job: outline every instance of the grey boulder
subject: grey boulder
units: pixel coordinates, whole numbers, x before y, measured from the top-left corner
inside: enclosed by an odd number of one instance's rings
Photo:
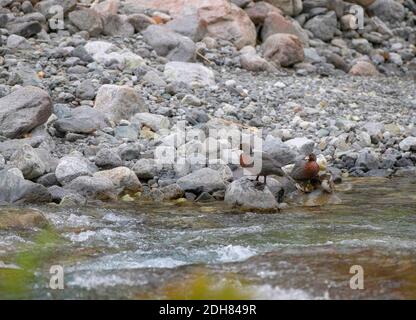
[[[28,133],[37,127],[45,123],[52,113],[52,104],[49,94],[45,91],[39,88],[31,86],[18,89],[10,94],[0,99],[0,134],[8,138],[21,138],[24,134]]]
[[[258,187],[256,182],[246,177],[240,179],[232,182],[226,189],[224,201],[229,205],[241,207],[245,209],[270,210],[278,209],[278,204],[273,194],[270,190],[268,186],[264,186]]]
[[[17,169],[13,169],[9,170],[5,169],[0,171],[0,202],[15,203],[24,203],[47,202],[51,202],[51,196],[47,189],[43,186],[24,179],[22,173]]]
[[[178,179],[177,184],[185,191],[193,191],[198,193],[203,192],[211,192],[225,189],[226,186],[221,174],[217,171],[210,168],[202,168],[191,173],[185,176]]]
[[[195,57],[195,52],[196,48],[194,42],[189,38],[170,30],[165,27],[157,25],[151,25],[142,32],[145,41],[154,49],[159,56],[165,57],[171,61],[176,61],[189,62],[194,61]]]

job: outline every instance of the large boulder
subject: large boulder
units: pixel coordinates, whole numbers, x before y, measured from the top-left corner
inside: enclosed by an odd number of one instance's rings
[[[167,79],[172,82],[181,83],[187,85],[204,87],[205,86],[211,86],[215,85],[215,78],[214,74],[212,70],[202,65],[197,63],[177,62],[170,62],[165,65],[164,75]]]
[[[92,177],[103,177],[107,178],[112,181],[113,184],[119,194],[125,192],[130,192],[134,193],[142,190],[142,186],[139,180],[134,172],[130,169],[126,167],[118,167],[110,170],[100,171],[95,173]]]
[[[295,150],[300,154],[304,155],[308,155],[313,152],[315,144],[315,142],[305,137],[298,137],[285,141],[285,144],[289,147]]]
[[[354,65],[353,65],[349,71],[349,74],[356,76],[375,76],[379,75],[379,73],[376,67],[369,61],[358,60]]]
[[[207,33],[207,29],[205,24],[201,20],[196,13],[195,14],[185,15],[186,16],[177,17],[167,22],[165,26],[170,30],[185,36],[191,39],[195,42],[201,41]]]
[[[128,37],[133,35],[135,31],[134,27],[128,20],[127,16],[120,15],[114,14],[104,16],[103,21],[103,35],[114,36]]]
[[[271,35],[278,33],[292,34],[298,37],[304,45],[308,44],[308,35],[300,26],[296,21],[291,21],[286,18],[282,15],[278,13],[273,12],[268,14],[264,21],[263,26],[261,30],[261,37],[263,42]]]
[[[248,178],[249,177],[244,177],[234,181],[226,188],[224,201],[228,204],[234,206],[239,206],[245,209],[268,210],[274,210],[278,208],[278,204],[274,195],[270,190],[268,186],[258,185],[260,184]]]
[[[286,14],[291,16],[295,16],[301,13],[303,8],[302,4],[302,0],[264,0],[267,2],[280,9]]]
[[[34,7],[35,10],[39,12],[44,16],[47,18],[50,18],[57,13],[55,10],[51,10],[53,7],[63,9],[63,13],[66,14],[76,8],[77,2],[77,0],[43,0],[41,1],[35,1],[37,2]]]
[[[279,65],[285,67],[289,67],[304,60],[304,52],[302,44],[298,37],[290,34],[275,34],[268,37],[266,41],[263,43],[262,48],[265,58],[274,62]]]
[[[323,15],[318,15],[307,21],[304,28],[312,32],[315,37],[324,41],[328,41],[332,40],[337,30],[337,17],[335,11],[331,11]]]
[[[102,20],[100,14],[95,11],[96,10],[85,8],[87,9],[83,9],[70,12],[68,16],[70,22],[80,30],[83,31],[87,31],[90,35],[94,37],[99,35],[103,31],[103,27]]]
[[[159,56],[163,56],[172,61],[182,61],[187,62],[194,61],[195,57],[195,52],[196,48],[194,43],[191,39],[180,34],[170,30],[163,26],[157,25],[150,25],[147,29],[142,32],[144,39],[156,52]]]
[[[151,9],[168,11],[171,16],[175,19],[179,18],[196,16],[198,19],[193,19],[188,23],[195,23],[190,30],[197,30],[199,25],[205,26],[208,35],[217,38],[228,40],[232,42],[239,49],[247,45],[255,45],[256,39],[256,30],[254,24],[243,10],[234,4],[227,0],[195,0],[191,1],[175,0],[134,0],[133,6],[144,9]]]
[[[24,179],[23,175],[20,170],[16,169],[4,169],[0,171],[0,202],[15,203],[23,203],[46,202],[51,202],[51,196],[46,187],[43,186]]]
[[[22,171],[23,175],[26,179],[31,180],[39,177],[47,171],[47,167],[37,152],[29,145],[24,145],[21,149],[17,150],[12,156],[10,160],[10,163],[17,168]]]
[[[60,118],[54,123],[54,127],[59,131],[65,133],[69,132],[85,134],[89,134],[108,126],[105,114],[97,109],[87,106],[81,106],[77,108],[71,109],[68,117]]]
[[[49,94],[40,88],[29,86],[14,91],[10,94],[0,99],[0,134],[8,138],[20,138],[31,131],[35,128],[45,123],[52,113],[52,104]]]
[[[134,171],[138,178],[148,180],[148,179],[152,179],[158,174],[159,170],[158,165],[154,159],[150,158],[144,158],[140,159],[133,165],[132,170]]]
[[[282,142],[281,140],[270,135],[268,135],[265,140],[263,144],[263,151],[270,155],[274,159],[282,166],[290,164],[294,162],[298,154],[292,147]]]
[[[221,5],[217,6],[214,4],[203,7],[198,10],[198,14],[203,23],[207,26],[207,34],[212,37],[227,40],[231,42],[239,49],[247,45],[255,45],[257,36],[256,29],[254,24],[243,10],[235,5],[226,1],[222,1]]]
[[[185,191],[191,191],[199,193],[202,192],[211,192],[219,190],[224,190],[226,186],[222,177],[219,172],[210,168],[202,168],[182,177],[177,180],[177,184]]]
[[[56,177],[60,184],[64,185],[68,183],[78,177],[83,176],[92,176],[97,170],[96,166],[90,162],[80,154],[75,153],[64,157],[60,160],[56,168],[55,173]]]
[[[377,0],[367,7],[367,11],[370,15],[379,17],[383,22],[398,23],[404,20],[405,16],[405,9],[403,5],[399,1],[391,0]]]
[[[269,14],[277,14],[281,15],[282,11],[269,3],[264,1],[260,1],[250,4],[245,10],[251,20],[257,25],[262,25]]]
[[[110,84],[101,86],[97,93],[94,108],[106,114],[109,120],[116,122],[125,119],[129,119],[133,115],[140,112],[147,112],[148,109],[144,101],[137,91],[127,86],[111,85]]]
[[[66,185],[65,184],[64,189],[69,190],[81,195],[87,199],[109,200],[113,200],[117,199],[118,193],[113,183],[110,179],[106,177],[88,176],[81,176],[76,178]]]

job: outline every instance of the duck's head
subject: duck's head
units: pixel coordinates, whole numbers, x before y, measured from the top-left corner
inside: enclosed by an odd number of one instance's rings
[[[312,153],[308,155],[307,160],[311,162],[316,162],[317,158],[315,154],[313,153]]]

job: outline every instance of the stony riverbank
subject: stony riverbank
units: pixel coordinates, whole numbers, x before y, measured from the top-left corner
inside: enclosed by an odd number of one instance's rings
[[[344,21],[351,4],[341,1],[334,10],[329,2],[303,1],[303,8],[292,11],[285,7],[281,11],[264,2],[238,1],[216,1],[216,14],[224,16],[213,18],[212,7],[195,0],[195,6],[202,3],[197,15],[191,7],[183,17],[179,1],[170,1],[164,9],[158,1],[133,1],[107,1],[90,6],[72,1],[53,0],[26,2],[1,0],[0,12],[0,203],[54,202],[72,206],[92,201],[137,200],[165,201],[185,198],[191,201],[223,200],[234,189],[229,185],[244,184],[238,163],[239,148],[225,139],[208,137],[209,130],[234,130],[255,133],[261,136],[263,149],[272,154],[290,154],[293,160],[313,151],[337,182],[347,176],[404,176],[416,174],[416,94],[413,70],[415,63],[415,1],[376,1],[366,10],[364,30],[349,30]],[[245,194],[255,208],[277,206],[276,197],[281,189],[288,189],[286,180],[270,178],[265,191]],[[52,30],[48,9],[52,4],[63,5],[65,13],[64,30]],[[155,152],[161,147],[174,148],[175,163],[161,165]],[[191,134],[182,139],[177,136],[180,127],[188,133],[198,129],[206,135],[197,142]],[[206,163],[206,155],[213,155],[211,163]],[[390,13],[385,10],[390,7],[398,9]]]

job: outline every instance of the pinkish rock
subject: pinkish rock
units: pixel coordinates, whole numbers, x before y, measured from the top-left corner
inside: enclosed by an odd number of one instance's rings
[[[268,3],[264,1],[259,1],[261,2],[256,2],[246,8],[245,11],[253,22],[257,25],[259,24],[263,24],[267,16],[272,13],[281,14],[282,14],[282,11],[269,3]]]
[[[199,17],[207,27],[207,35],[216,38],[227,40],[231,42],[239,49],[247,45],[256,45],[257,32],[254,24],[243,10],[232,3],[225,2],[220,6],[206,6],[199,9],[198,12]]]
[[[304,53],[303,46],[299,38],[294,35],[288,34],[278,34],[280,33],[269,36],[263,44],[262,49],[264,53],[264,57],[269,60],[279,64],[284,67],[288,67],[300,62],[304,61]]]
[[[308,45],[308,36],[307,34],[296,21],[291,21],[286,18],[281,14],[274,12],[270,12],[267,16],[264,21],[263,27],[261,33],[261,38],[263,42],[272,34],[281,33],[292,34],[298,37],[304,45]]]
[[[173,20],[182,18],[185,16],[190,16],[197,15],[194,23],[198,25],[191,29],[196,30],[200,30],[201,24],[207,31],[207,35],[214,38],[228,40],[232,42],[239,49],[247,45],[255,45],[257,36],[255,26],[247,15],[244,10],[226,0],[195,0],[191,1],[179,0],[127,0],[136,6],[144,8],[159,10],[168,11]],[[178,22],[178,27],[183,24]]]
[[[375,76],[379,75],[379,73],[375,66],[370,62],[366,61],[357,61],[351,68],[349,72],[349,74],[356,76]]]

